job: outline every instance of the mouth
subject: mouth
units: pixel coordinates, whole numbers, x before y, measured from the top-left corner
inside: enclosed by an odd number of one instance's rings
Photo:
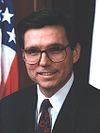
[[[38,73],[40,76],[47,77],[51,77],[55,75],[57,73],[55,72],[40,72]]]

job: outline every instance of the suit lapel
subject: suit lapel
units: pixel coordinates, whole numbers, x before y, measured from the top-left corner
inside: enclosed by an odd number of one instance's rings
[[[84,94],[82,90],[83,90],[82,88],[78,86],[76,81],[75,81],[71,88],[69,93],[68,94],[62,107],[60,111],[57,119],[54,126],[53,133],[75,133],[75,125],[77,117],[77,112],[79,107],[81,103],[81,98],[83,101]]]

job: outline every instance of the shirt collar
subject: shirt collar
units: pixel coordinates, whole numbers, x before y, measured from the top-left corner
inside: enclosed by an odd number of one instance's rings
[[[58,113],[59,111],[60,110],[63,103],[70,89],[74,79],[74,75],[73,72],[69,80],[59,91],[55,93],[52,97],[48,98],[49,99],[51,104],[52,104],[53,107]],[[37,90],[38,96],[38,100],[37,107],[38,115],[39,113],[40,107],[43,100],[46,99],[47,99],[47,97],[44,96],[41,92],[39,88],[39,85],[37,85],[37,88],[38,92]]]

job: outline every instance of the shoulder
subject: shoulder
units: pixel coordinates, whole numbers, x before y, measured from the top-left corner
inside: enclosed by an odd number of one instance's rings
[[[94,105],[98,104],[99,105],[98,108],[100,105],[100,90],[94,87],[87,83],[85,86],[84,86],[86,91],[85,92],[89,105],[93,106],[94,103]]]
[[[19,91],[12,94],[0,100],[0,106],[1,108],[6,107],[6,108],[9,107],[14,107],[18,105],[19,106],[20,106],[28,100],[34,98],[36,94],[36,87],[34,84],[28,88],[26,88],[19,90]]]
[[[87,110],[88,108],[88,128],[90,131],[91,132],[95,132],[96,133],[100,132],[100,90],[95,88],[90,85],[87,87],[89,88],[88,93],[88,100],[87,98],[88,102],[87,100],[88,105]]]
[[[98,102],[96,101],[100,102],[100,90],[96,88],[92,87],[94,86],[88,85],[88,94],[90,101],[91,99],[93,103],[93,101],[96,102],[94,101]]]
[[[2,132],[1,130],[3,130],[3,132],[8,132],[7,131],[10,133],[10,132],[14,132],[16,130],[17,133],[17,126],[19,131],[20,129],[20,127],[24,125],[25,127],[24,123],[23,125],[25,119],[28,120],[27,117],[31,115],[31,113],[33,114],[36,108],[36,99],[37,95],[36,92],[36,88],[33,84],[33,86],[24,89],[12,94],[11,95],[4,98],[0,101],[0,130]],[[5,128],[6,126],[6,130]]]
[[[34,107],[35,109],[36,103],[37,95],[35,86],[30,86],[32,87],[26,88],[8,96],[4,98],[0,101],[0,119],[4,120],[8,120],[6,119],[10,120],[11,118],[12,122],[14,118],[16,120],[19,119],[24,115],[25,116],[27,111],[28,113],[30,109],[31,111]]]
[[[89,106],[92,107],[93,107],[93,104],[95,109],[96,109],[96,107],[100,109],[100,90],[91,86],[90,84],[89,87],[88,94],[88,98]]]

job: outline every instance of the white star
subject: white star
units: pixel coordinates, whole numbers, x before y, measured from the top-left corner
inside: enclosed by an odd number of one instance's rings
[[[2,3],[5,3],[3,2],[5,1],[1,0]]]
[[[9,41],[8,42],[14,41],[14,43],[16,43],[15,36],[15,32],[14,27],[11,32],[7,32],[7,33],[9,36]]]
[[[9,13],[9,11],[7,7],[4,13],[2,13],[3,17],[3,20],[1,21],[7,21],[10,25],[10,20],[12,16],[13,18],[14,14]]]

